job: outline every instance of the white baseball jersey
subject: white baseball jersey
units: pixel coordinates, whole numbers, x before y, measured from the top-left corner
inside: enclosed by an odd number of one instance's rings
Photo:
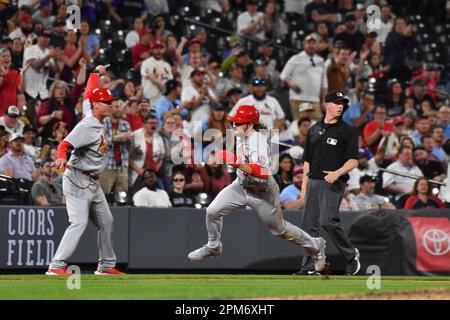
[[[240,99],[233,108],[230,114],[235,114],[238,106],[243,105],[249,105],[253,106],[257,109],[260,114],[260,122],[265,125],[269,129],[273,129],[273,121],[279,119],[285,119],[285,114],[282,108],[277,99],[267,94],[264,99],[260,100],[255,99],[254,95],[249,95]]]

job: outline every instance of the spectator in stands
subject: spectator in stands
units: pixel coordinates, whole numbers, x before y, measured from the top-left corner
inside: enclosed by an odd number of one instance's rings
[[[402,84],[396,79],[392,79],[388,82],[388,86],[386,98],[384,102],[387,107],[389,117],[397,116],[401,115],[404,111],[403,107],[405,96],[402,88]]]
[[[119,100],[123,103],[129,102],[126,106],[123,106],[124,109],[132,109],[130,105],[131,104],[136,104],[136,110],[134,111],[137,111],[137,102],[140,101],[143,95],[142,87],[140,86],[136,86],[133,80],[126,80],[122,87],[122,89],[120,93],[119,94]]]
[[[173,186],[172,190],[169,194],[170,201],[173,207],[195,207],[195,203],[196,201],[193,195],[188,192],[184,191],[185,183],[185,178],[182,172],[174,172],[172,182]]]
[[[86,46],[87,53],[90,55],[91,59],[95,60],[99,55],[100,53],[100,43],[98,37],[90,32],[90,26],[88,22],[86,21],[82,21],[80,25],[80,34],[79,39],[80,43]]]
[[[289,210],[293,210],[300,209],[303,205],[303,198],[301,198],[301,190],[303,179],[303,167],[296,167],[293,171],[292,180],[292,184],[288,185],[281,191],[280,196],[280,200],[282,207]]]
[[[258,2],[255,0],[246,0],[246,11],[240,14],[237,19],[237,33],[248,37],[255,38],[262,40],[266,39],[265,38],[265,33],[263,21],[264,17],[263,13],[258,11]]]
[[[264,79],[260,79],[254,78],[251,83],[251,88],[252,94],[240,99],[236,104],[231,113],[232,115],[239,105],[252,105],[259,111],[260,115],[260,122],[265,125],[269,129],[279,126],[274,122],[281,123],[285,124],[285,115],[283,110],[277,99],[271,96],[266,94],[266,82]]]
[[[266,80],[267,92],[274,93],[275,93],[274,89],[279,86],[279,78],[277,78],[277,74],[272,75],[268,73],[267,61],[260,59],[256,59],[254,62],[254,71],[253,78],[257,78]]]
[[[375,107],[374,114],[374,119],[366,124],[363,131],[364,133],[364,141],[373,153],[375,153],[378,147],[379,143],[386,132],[392,132],[393,128],[391,123],[386,122],[387,116],[387,109],[385,105],[380,104]]]
[[[22,69],[23,64],[23,60],[24,48],[20,38],[14,38],[12,42],[10,49],[11,55],[11,69],[18,70],[18,71]]]
[[[372,31],[365,34],[365,40],[361,48],[361,51],[367,51],[369,52],[369,56],[373,54],[375,54],[379,55],[383,52],[381,52],[382,48],[379,42],[377,42],[377,33],[376,31]]]
[[[207,121],[202,122],[202,129],[203,133],[210,129],[218,130],[217,134],[221,134],[216,138],[223,138],[226,134],[226,130],[232,127],[227,119],[227,115],[225,110],[225,106],[222,104],[213,104],[211,107],[211,112]],[[212,136],[207,137],[214,141],[214,137]],[[225,143],[225,140],[222,141]],[[211,132],[208,134],[212,134]]]
[[[133,21],[133,29],[128,32],[125,38],[125,44],[127,48],[131,48],[138,44],[140,42],[141,32],[144,29],[144,25],[143,21],[140,17],[136,17]]]
[[[177,63],[179,68],[179,72],[181,76],[181,82],[183,87],[192,85],[190,78],[190,74],[191,74],[193,70],[200,69],[202,68],[202,55],[201,51],[190,51],[188,54],[188,62],[184,63],[181,53],[183,45],[187,40],[187,39],[183,37],[176,51]],[[195,38],[189,42],[195,41],[198,42]]]
[[[10,151],[5,154],[0,160],[0,173],[9,176],[19,179],[25,179],[30,183],[38,180],[40,176],[39,170],[36,169],[33,160],[25,154],[24,149],[24,140],[23,135],[16,133],[10,135],[9,140]]]
[[[414,184],[414,180],[410,178],[398,175],[392,173],[384,172],[382,176],[383,182],[382,187],[395,196],[395,200],[399,201],[402,196],[405,201],[405,196],[412,192]],[[411,147],[402,146],[399,150],[398,156],[398,160],[393,163],[387,167],[388,170],[397,172],[403,174],[413,176],[423,176],[422,171],[414,164],[413,159],[413,152]],[[398,202],[401,204],[402,201]]]
[[[215,89],[215,90],[220,101],[224,100],[226,96],[228,91],[233,88],[239,88],[245,95],[247,92],[247,86],[243,79],[243,75],[242,68],[234,63],[230,68],[229,72],[229,76],[223,77],[219,80]]]
[[[428,134],[421,137],[421,144],[429,154],[430,161],[431,160],[433,160],[441,162],[444,165],[448,163],[448,157],[447,155],[441,146],[437,144],[432,135]]]
[[[362,94],[368,89],[368,79],[365,77],[359,77],[355,82],[355,87],[353,88],[348,90],[347,96],[350,101],[349,103],[350,107],[353,104],[358,103],[360,102],[362,98]]]
[[[57,206],[66,204],[65,198],[63,194],[62,188],[62,184],[54,181],[53,176],[55,172],[54,166],[53,168],[51,164],[54,161],[51,159],[46,159],[41,163],[40,170],[41,176],[39,180],[35,183],[33,185],[31,189],[31,196],[34,204],[41,206]]]
[[[280,76],[281,81],[290,88],[289,95],[292,116],[294,120],[299,118],[299,107],[302,102],[308,102],[312,103],[315,109],[314,118],[316,120],[320,119],[322,115],[320,104],[320,99],[327,89],[327,85],[324,81],[324,62],[322,58],[316,54],[317,50],[317,37],[313,34],[309,34],[304,41],[304,50],[298,54],[291,57],[286,64]]]
[[[356,23],[356,17],[353,13],[345,14],[345,31],[335,36],[334,41],[341,40],[347,48],[348,48],[352,51],[359,52],[362,46],[365,42],[365,38],[363,34],[358,29]]]
[[[5,130],[4,126],[0,126],[0,159],[7,153],[7,149],[9,137],[10,133]]]
[[[349,78],[351,74],[351,70],[350,66],[353,60],[354,54],[350,55],[350,49],[345,47],[341,47],[336,49],[336,54],[331,56],[330,64],[325,71],[328,83],[328,91],[330,92],[336,90],[343,92],[346,92],[346,82]]]
[[[54,21],[53,26],[53,31],[52,35],[50,39],[50,46],[55,47],[60,47],[61,49],[65,48],[66,44],[65,35],[65,30],[66,22],[65,20],[58,19]]]
[[[160,98],[156,104],[156,114],[160,126],[164,125],[163,124],[163,119],[165,115],[170,114],[179,114],[185,119],[189,116],[189,108],[192,104],[191,101],[184,101],[183,103],[180,101],[182,84],[177,80],[173,79],[167,81],[165,85],[166,89],[164,95]]]
[[[74,77],[76,77],[81,70],[80,69],[81,64],[86,64],[86,61],[90,61],[90,56],[87,50],[86,44],[81,38],[77,46],[77,38],[75,30],[68,30],[65,39],[65,47],[61,47],[65,50],[63,51],[62,60],[64,63],[64,67],[61,75],[61,79],[68,82],[72,82]],[[82,58],[85,61],[81,61]]]
[[[444,134],[446,139],[450,139],[450,107],[446,105],[442,105],[439,110],[438,117],[439,117],[438,121],[438,125],[444,129]]]
[[[313,22],[317,23],[323,21],[329,23],[336,23],[336,12],[332,4],[328,3],[324,0],[314,0],[305,6],[305,13],[308,22]]]
[[[200,173],[200,170],[199,170],[201,166],[197,166],[193,164],[189,164],[184,167],[184,173],[186,180],[186,182],[185,189],[191,193],[195,196],[202,192],[203,189],[206,182],[202,180]]]
[[[429,134],[430,132],[430,127],[429,123],[428,118],[419,118],[417,119],[416,120],[416,130],[411,134],[411,138],[412,138],[415,145],[417,146],[422,145],[422,137]]]
[[[114,0],[110,2],[105,2],[108,8],[108,12],[111,17],[118,23],[127,22],[133,18],[140,17],[144,22],[148,16],[148,8],[144,0],[134,0],[130,1],[120,0]],[[128,20],[126,19],[125,20],[122,18],[128,18]]]
[[[164,149],[168,151],[164,155],[163,163],[161,167],[160,174],[164,187],[165,191],[170,191],[172,186],[172,178],[174,163],[172,160],[172,152],[175,146],[179,141],[172,141],[172,135],[176,128],[176,122],[174,117],[171,113],[166,113],[162,116],[163,120],[159,133],[163,141],[164,145]]]
[[[41,100],[47,99],[49,94],[46,85],[49,76],[49,72],[57,70],[57,65],[56,61],[61,58],[62,52],[61,48],[55,48],[49,49],[50,32],[47,30],[42,30],[38,35],[37,44],[31,46],[25,49],[24,54],[24,66],[30,63],[30,67],[24,73],[24,79],[26,82],[25,91],[29,98],[35,99],[39,96]]]
[[[178,73],[178,63],[176,51],[178,47],[178,41],[176,36],[172,34],[168,36],[165,38],[166,50],[164,57],[164,61],[165,59],[172,67],[172,74],[175,74],[174,75]]]
[[[393,132],[385,132],[383,137],[380,142],[378,148],[383,147],[384,149],[384,160],[391,160],[396,159],[400,145],[400,141],[401,137],[405,135],[405,130],[404,121],[402,117],[393,117],[392,123],[393,127]]]
[[[415,110],[416,110],[419,117],[425,116],[424,115],[424,111],[421,107],[422,102],[427,101],[429,101],[428,102],[432,109],[435,109],[435,104],[432,97],[425,93],[425,87],[426,82],[423,78],[418,78],[414,80],[413,85],[413,93],[409,96],[414,100],[414,104]]]
[[[367,122],[373,120],[373,112],[375,107],[374,103],[375,97],[374,93],[369,91],[364,91],[362,94],[361,102],[357,102],[351,105],[344,113],[342,117],[344,121],[353,126],[361,130]]]
[[[313,119],[314,109],[314,105],[308,102],[305,102],[300,104],[299,109],[299,119],[297,120],[292,121],[290,125],[289,124],[289,129],[295,137],[299,135],[299,128],[300,124],[299,123],[300,119],[305,118],[311,119],[310,120],[310,124],[308,128],[314,125],[317,121]]]
[[[330,53],[332,49],[332,39],[330,36],[328,27],[326,23],[324,22],[320,22],[316,24],[315,25],[315,32],[318,36],[318,44],[316,53],[321,56],[324,60],[327,59],[327,58]]]
[[[356,168],[349,172],[349,179],[347,183],[347,187],[350,192],[356,195],[360,192],[360,178],[366,175],[373,176],[377,175],[369,165],[369,161],[373,155],[368,151],[361,148],[358,152],[358,165]]]
[[[53,125],[52,130],[52,134],[50,138],[49,139],[57,145],[68,135],[70,131],[69,132],[68,126],[65,122],[61,121],[58,121]]]
[[[211,152],[206,158],[205,165],[200,167],[198,171],[201,179],[204,183],[202,192],[206,193],[212,197],[212,198],[216,197],[219,192],[227,186],[231,184],[232,180],[230,174],[226,169],[224,165],[218,164],[217,161],[215,152]]]
[[[418,146],[413,149],[414,153],[414,162],[423,173],[426,178],[437,181],[443,181],[445,178],[445,173],[443,164],[440,161],[430,160],[428,151],[422,146]]]
[[[149,114],[143,119],[143,127],[134,132],[134,150],[133,154],[130,158],[130,163],[131,173],[130,186],[135,182],[137,177],[142,175],[145,169],[149,169],[156,174],[161,168],[165,154],[164,143],[158,132],[158,121],[155,115]]]
[[[388,35],[391,31],[394,25],[394,17],[391,11],[391,7],[388,5],[383,5],[381,8],[380,12],[381,28],[377,29],[377,40],[380,44],[384,45],[387,37]]]
[[[416,45],[416,41],[412,36],[412,24],[407,24],[404,18],[398,16],[394,21],[394,26],[392,31],[388,35],[385,42],[384,59],[384,64],[389,66],[389,78],[396,78],[403,82],[404,81],[409,80],[411,73],[410,67],[405,65],[406,58],[412,55],[414,46]]]
[[[404,206],[404,209],[427,209],[432,208],[436,209],[441,208],[445,208],[445,206],[440,199],[432,194],[432,187],[428,181],[426,177],[421,177],[414,182],[414,186],[410,196],[408,197]]]
[[[39,154],[39,149],[35,144],[35,140],[37,132],[36,128],[31,125],[29,125],[24,127],[23,131],[24,141],[24,148],[25,154],[31,158],[35,163],[38,158]]]
[[[37,115],[38,124],[44,128],[41,134],[43,138],[47,138],[51,136],[53,126],[56,122],[61,121],[65,122],[68,126],[69,132],[74,127],[77,121],[74,109],[78,96],[81,95],[82,87],[83,82],[78,82],[70,91],[67,85],[64,81],[58,80],[53,82],[49,91],[50,95],[49,99],[43,102]],[[80,73],[85,73],[86,66],[84,64],[83,69]]]
[[[0,125],[4,127],[6,131],[12,134],[16,133],[21,134],[23,133],[24,124],[19,118],[20,114],[19,109],[15,106],[13,105],[8,108],[6,113],[1,117],[0,118]]]
[[[302,117],[296,121],[298,128],[298,133],[295,137],[295,144],[303,148],[307,147],[306,146],[306,142],[307,134],[309,129],[312,125],[311,118],[307,117]],[[301,104],[300,109],[302,106]]]
[[[150,169],[145,169],[142,174],[143,180],[144,178],[145,187],[139,190],[133,197],[133,202],[134,206],[143,207],[172,207],[171,202],[169,196],[166,191],[158,188],[156,174]]]
[[[50,28],[54,22],[55,16],[52,15],[53,5],[52,1],[50,0],[41,0],[40,3],[40,9],[35,12],[32,17],[33,17],[34,22],[39,21],[43,24],[44,28]]]
[[[165,16],[162,14],[158,14],[153,17],[150,27],[153,31],[154,37],[155,39],[159,39],[163,41],[170,35],[172,34],[172,32],[168,30],[166,30],[166,25]],[[197,28],[197,32],[198,30],[200,28]]]
[[[279,166],[278,171],[274,176],[274,178],[277,183],[279,187],[280,192],[282,192],[284,188],[285,188],[293,183],[294,168],[295,166],[294,160],[288,153],[284,153],[279,156]]]
[[[133,136],[130,132],[130,126],[128,122],[122,118],[122,109],[119,101],[115,100],[112,104],[112,108],[111,115],[104,119],[105,132],[106,142],[109,147],[107,158],[107,166],[100,176],[99,183],[102,189],[105,194],[113,192],[124,192],[128,191],[128,178],[129,156],[129,151],[132,142]]]
[[[205,72],[199,69],[192,71],[190,76],[192,85],[187,87],[183,88],[181,96],[181,102],[185,104],[190,105],[192,111],[191,118],[191,122],[198,121],[204,121],[208,119],[210,111],[210,105],[218,103],[218,100],[210,86],[206,83],[205,78]]]
[[[232,109],[236,104],[239,100],[243,94],[242,90],[238,88],[233,88],[229,90],[228,91],[226,97],[226,101],[224,102],[225,110],[228,112],[232,110]]]
[[[140,68],[143,62],[150,57],[151,53],[151,49],[150,44],[152,40],[152,34],[150,29],[143,27],[139,32],[139,39],[137,43],[132,47],[131,52],[133,67],[136,68]]]
[[[359,207],[358,206],[354,200],[355,196],[351,193],[350,193],[347,185],[344,190],[343,198],[342,199],[339,207],[339,211],[359,211]]]
[[[21,73],[18,71],[10,68],[11,66],[11,51],[7,48],[0,48],[0,97],[1,95],[0,104],[0,117],[6,113],[6,108],[12,105],[18,106],[18,95],[24,96],[22,94],[24,85]],[[29,65],[25,65],[22,73],[27,69]]]
[[[27,13],[25,12],[20,12],[19,15],[19,26],[9,34],[9,38],[13,40],[19,38],[23,44],[24,48],[27,48],[32,45],[33,41],[36,39],[36,35],[33,32],[33,20],[31,16]]]
[[[144,89],[144,96],[150,100],[151,105],[155,105],[161,96],[165,89],[165,82],[173,78],[171,66],[163,59],[165,48],[165,44],[160,40],[153,40],[151,44],[151,56],[144,61],[141,66],[142,85]]]
[[[385,202],[385,198],[381,196],[374,193],[376,180],[374,177],[367,175],[361,177],[359,181],[360,187],[360,191],[354,200],[360,210],[363,211],[373,209],[396,209],[390,202]]]
[[[265,33],[265,38],[272,39],[284,39],[288,31],[286,26],[279,14],[277,7],[277,2],[274,0],[268,0],[263,14],[262,23],[263,29]]]
[[[149,115],[150,111],[150,105],[149,100],[145,98],[141,98],[137,103],[137,110],[138,111],[134,112],[131,110],[127,110],[130,111],[126,113],[125,118],[130,125],[131,130],[134,131],[141,129],[143,126],[144,119]],[[130,103],[134,103],[134,100],[128,100],[127,107]]]

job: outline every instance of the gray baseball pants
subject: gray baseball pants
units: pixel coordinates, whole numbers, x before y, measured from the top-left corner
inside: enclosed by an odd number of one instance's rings
[[[86,228],[90,218],[98,230],[98,239],[99,257],[98,270],[106,270],[115,267],[116,262],[116,258],[112,243],[113,217],[103,191],[98,183],[89,177],[83,175],[80,171],[72,169],[66,169],[63,178],[63,192],[66,198],[66,205],[69,218],[69,225],[64,234],[49,269],[58,269],[67,267],[67,262],[75,251],[80,239]]]
[[[339,207],[343,197],[345,188],[345,183],[339,180],[332,184],[328,183],[324,180],[314,179],[309,179],[305,199],[302,228],[314,237],[318,237],[320,228],[323,227],[327,232],[338,249],[347,261],[351,261],[355,255],[355,250],[341,226],[339,215]],[[306,252],[302,262],[302,270],[314,270],[313,260]]]
[[[317,240],[298,227],[283,219],[283,213],[280,202],[279,195],[279,189],[276,183],[269,185],[269,191],[262,193],[249,192],[242,187],[236,178],[234,182],[222,190],[208,207],[206,211],[206,223],[208,234],[208,246],[212,248],[216,248],[222,244],[220,240],[223,224],[223,217],[228,214],[233,212],[238,209],[242,209],[248,206],[255,210],[261,219],[273,235],[287,240],[303,247],[311,254],[317,253],[318,245]]]

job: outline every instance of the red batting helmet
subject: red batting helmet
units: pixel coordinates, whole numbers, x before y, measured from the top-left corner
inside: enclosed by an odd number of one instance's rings
[[[254,106],[248,105],[242,105],[237,108],[235,115],[228,116],[228,120],[232,122],[239,123],[255,123],[259,122],[259,117],[260,115],[258,111]]]
[[[96,88],[91,92],[89,96],[89,100],[91,103],[96,102],[107,102],[112,101],[117,99],[116,97],[112,96],[111,92],[108,89],[104,88]]]

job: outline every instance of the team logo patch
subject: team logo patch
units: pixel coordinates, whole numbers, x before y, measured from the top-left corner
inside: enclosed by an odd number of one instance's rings
[[[107,144],[105,142],[103,135],[101,136],[101,140],[98,150],[99,153],[104,154],[108,153],[109,149]]]
[[[261,165],[265,165],[267,160],[266,161],[266,157],[262,155],[261,155],[259,156],[258,157],[258,161]]]
[[[337,140],[332,138],[327,138],[327,144],[334,145],[338,144],[337,143]]]

